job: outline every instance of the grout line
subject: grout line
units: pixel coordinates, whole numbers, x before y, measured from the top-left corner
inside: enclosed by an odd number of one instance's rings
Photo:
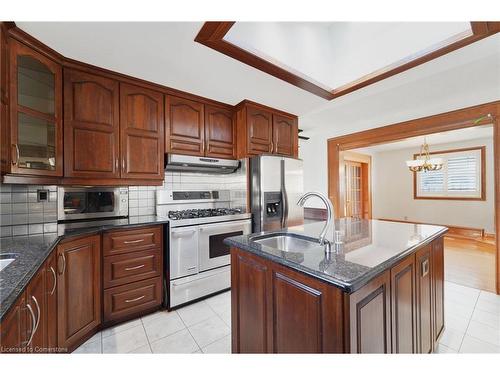
[[[154,354],[152,348],[151,343],[149,339],[148,335],[143,322],[141,318],[141,325],[144,331],[147,341],[149,347],[152,354]]]
[[[459,348],[457,352],[460,353],[461,347],[462,349],[463,342],[465,338],[466,334],[467,336],[468,329],[472,320],[472,316],[473,316],[478,302],[480,293],[479,293],[476,299],[473,310],[472,311],[471,317],[469,319],[464,335],[462,338]]]

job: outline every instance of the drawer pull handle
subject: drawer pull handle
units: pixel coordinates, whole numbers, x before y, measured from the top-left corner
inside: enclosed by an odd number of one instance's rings
[[[139,240],[128,241],[124,241],[124,244],[130,244],[139,243],[144,241],[144,239],[137,239]]]
[[[425,277],[429,272],[429,259],[427,259],[423,262],[422,263],[422,277]]]
[[[133,299],[127,300],[125,300],[125,304],[126,303],[136,302],[143,299],[144,297],[145,299],[145,295],[143,295],[141,296]]]
[[[145,267],[145,264],[142,264],[137,266],[131,267],[129,267],[125,268],[125,271],[129,271],[139,269]]]
[[[53,267],[52,266],[49,268],[53,276],[54,282],[52,290],[50,291],[50,295],[53,295],[55,291],[57,284],[57,278],[56,273]]]
[[[193,270],[194,270],[198,267],[196,266],[191,267],[187,268],[188,271]]]

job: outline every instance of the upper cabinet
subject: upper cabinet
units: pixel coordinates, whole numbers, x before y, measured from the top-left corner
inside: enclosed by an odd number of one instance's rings
[[[163,179],[164,173],[163,159],[164,155],[164,123],[163,94],[137,86],[121,83],[120,88],[120,130],[122,165],[122,171],[121,176],[125,178],[154,179]]]
[[[96,75],[81,72],[76,70],[64,69],[64,143],[65,177],[120,178],[120,147],[119,136],[120,132],[119,103],[119,82]]]
[[[10,145],[6,145],[11,150],[10,161],[10,167],[5,169],[10,173],[49,176],[62,176],[63,169],[62,150],[62,69],[59,64],[14,39],[10,38],[9,43],[10,57],[9,61],[10,71],[9,104],[10,108]]]
[[[236,133],[235,124],[233,120],[233,113],[229,110],[213,106],[205,105],[205,139],[206,145],[205,152],[206,156],[222,158],[236,158]]]
[[[249,157],[265,153],[271,153],[285,156],[298,157],[298,128],[297,117],[252,102],[244,101],[237,106],[238,145],[237,154],[239,158],[245,157]]]
[[[199,156],[204,156],[204,139],[205,135],[204,130],[204,107],[202,103],[186,99],[173,96],[166,96],[165,101],[166,118],[165,127],[166,138],[165,142],[166,152],[171,153],[185,154]]]
[[[173,96],[166,96],[165,103],[166,116],[165,131],[165,145],[167,153],[172,153],[222,158],[236,158],[236,153],[235,147],[236,137],[235,124],[233,120],[233,112],[228,108],[205,104],[195,101]]]

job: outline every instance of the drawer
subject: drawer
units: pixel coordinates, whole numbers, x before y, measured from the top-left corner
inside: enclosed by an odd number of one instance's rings
[[[136,315],[138,315],[142,312],[146,312],[160,306],[162,302],[162,277],[158,277],[108,289],[104,291],[104,321],[106,322],[119,320]]]
[[[158,247],[162,247],[162,226],[155,226],[146,228],[112,231],[104,233],[103,238],[103,252],[104,256],[114,255],[155,248]]]
[[[104,257],[103,264],[103,280],[104,288],[108,288],[146,279],[159,276],[162,276],[162,251],[159,247],[154,249]]]

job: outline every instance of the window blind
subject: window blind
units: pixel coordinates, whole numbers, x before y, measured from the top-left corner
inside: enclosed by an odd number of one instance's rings
[[[482,164],[482,148],[468,150],[459,150],[452,152],[436,153],[431,155],[431,158],[436,157],[442,158],[444,162],[442,169],[437,171],[417,172],[417,188],[416,197],[438,197],[471,198],[481,198],[482,190],[481,172]]]

